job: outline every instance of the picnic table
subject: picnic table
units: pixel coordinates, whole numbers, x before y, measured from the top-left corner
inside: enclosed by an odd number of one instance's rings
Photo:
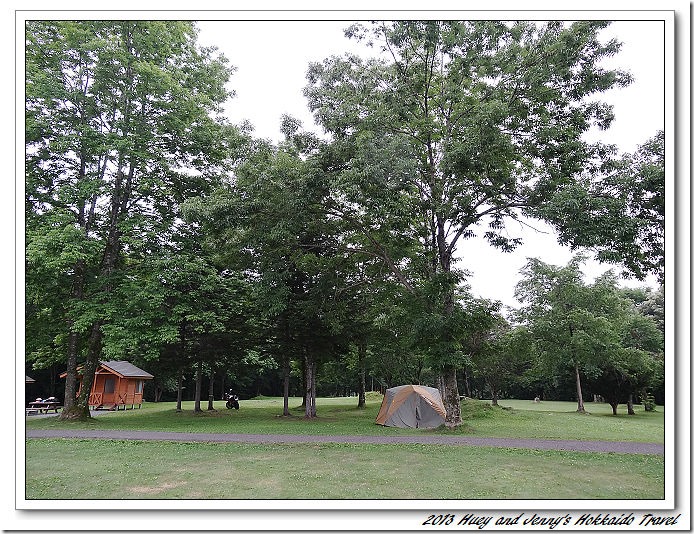
[[[53,410],[57,415],[59,407],[61,407],[59,401],[35,401],[28,403],[26,410],[26,414],[29,415],[33,413],[48,413]]]

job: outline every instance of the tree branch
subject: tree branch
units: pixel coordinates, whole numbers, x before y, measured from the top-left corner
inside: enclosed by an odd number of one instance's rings
[[[409,282],[404,274],[387,252],[385,248],[362,223],[352,216],[334,207],[332,209],[328,208],[328,211],[334,215],[346,221],[351,223],[359,229],[374,247],[375,251],[368,252],[360,249],[351,249],[357,252],[367,253],[380,259],[385,263],[396,278],[410,293],[415,294],[417,289]]]

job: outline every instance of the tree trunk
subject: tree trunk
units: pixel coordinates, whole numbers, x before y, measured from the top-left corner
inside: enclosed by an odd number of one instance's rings
[[[311,380],[312,385],[311,394],[311,417],[315,418],[317,416],[316,401],[317,390],[316,385],[317,363],[314,358],[312,359],[311,366],[311,375],[312,373]]]
[[[465,396],[469,398],[473,398],[472,397],[469,381],[469,375],[467,366],[463,367],[464,379]]]
[[[85,362],[82,367],[82,387],[79,395],[71,407],[62,409],[61,419],[78,419],[83,420],[91,418],[89,407],[89,399],[94,379],[94,375],[99,362],[99,358],[101,351],[102,334],[101,327],[101,321],[97,321],[92,327],[88,346],[87,357]]]
[[[456,368],[452,366],[445,366],[443,372],[443,377],[444,391],[442,394],[442,398],[446,412],[446,416],[445,425],[450,428],[460,426],[462,422],[460,411],[460,402],[457,384]]]
[[[89,399],[94,379],[94,375],[99,363],[99,357],[101,353],[102,338],[103,336],[101,328],[102,324],[101,321],[97,321],[92,327],[92,331],[90,337],[88,347],[87,358],[83,366],[82,388],[76,403],[89,414]]]
[[[202,360],[199,360],[195,378],[195,399],[194,412],[201,412],[201,401],[202,379]]]
[[[309,353],[306,351],[305,358],[305,409],[304,407],[305,418],[316,418],[315,395],[315,362]]]
[[[183,378],[183,368],[181,367],[178,374],[177,381],[177,400],[176,411],[181,413],[182,409],[182,400]]]
[[[304,347],[304,356],[301,360],[302,374],[301,372],[302,380],[302,403],[300,407],[305,411],[306,410],[307,398],[308,385],[307,384],[307,357],[306,350]]]
[[[498,406],[498,391],[495,387],[491,386],[490,385],[491,395],[492,393],[491,405],[494,406]]]
[[[183,365],[180,366],[177,381],[177,405],[176,412],[182,412],[182,402],[183,376]],[[185,362],[186,354],[186,328],[187,322],[184,316],[179,327],[180,338],[181,354]]]
[[[618,401],[610,401],[610,407],[611,405],[613,415],[617,415],[618,403]]]
[[[635,415],[633,399],[633,394],[629,394],[627,402],[627,411],[628,415]]]
[[[444,365],[443,370],[443,379],[444,391],[442,392],[442,398],[446,414],[446,426],[450,428],[456,427],[462,424],[460,409],[460,398],[457,380],[457,374],[456,367],[452,365]],[[452,287],[448,292],[443,303],[443,311],[446,318],[452,317],[454,306],[454,290]],[[444,272],[450,273],[450,256],[447,254],[440,253],[442,268]],[[446,243],[441,234],[438,238],[439,248],[442,248],[441,243]],[[442,233],[442,225],[439,223],[439,234]]]
[[[446,415],[446,427],[456,427],[462,424],[460,412],[460,398],[457,381],[456,367],[445,363],[442,370],[443,391],[441,393]],[[450,275],[451,271],[451,262],[453,247],[446,242],[446,220],[442,213],[434,212],[435,228],[431,228],[437,233],[433,237],[435,241],[437,252],[437,258],[443,274]],[[455,288],[451,285],[446,291],[441,303],[443,315],[447,320],[452,317],[455,305]],[[436,163],[431,139],[428,140],[428,153],[429,171],[432,187],[436,182]],[[451,342],[450,336],[447,332],[439,334],[447,338],[440,341]],[[441,199],[441,194],[435,194],[434,198]]]
[[[442,399],[445,395],[445,386],[444,381],[443,374],[440,373],[437,377],[437,388],[440,392]]]
[[[283,416],[290,416],[289,407],[289,393],[290,371],[290,358],[288,353],[285,353],[283,360]]]
[[[304,356],[304,384],[303,401],[304,415],[306,418],[310,418],[310,400],[311,396],[310,392],[312,387],[310,379],[310,374],[308,362],[308,356],[306,353]]]
[[[645,390],[642,393],[644,412],[650,412],[655,411],[655,401],[652,395]]]
[[[92,332],[90,336],[87,358],[82,367],[82,387],[74,407],[83,412],[89,418],[89,399],[94,379],[94,374],[98,366],[101,346],[102,333],[101,330],[101,322],[99,321],[92,326]]]
[[[575,363],[575,371],[576,387],[577,397],[578,403],[577,412],[582,413],[586,413],[583,400],[581,384],[579,368],[578,363]]]
[[[73,320],[69,319],[68,324],[67,357],[67,371],[63,404],[64,408],[62,413],[69,412],[76,401],[77,391],[77,364],[79,345],[79,337],[78,333],[72,331]],[[82,300],[84,296],[85,272],[84,260],[80,260],[75,263],[74,270],[74,276],[71,294],[71,298],[77,300]],[[61,413],[61,420],[63,418]]]
[[[61,419],[64,419],[63,415],[73,407],[76,401],[77,391],[77,356],[78,334],[74,332],[69,332],[68,336],[67,351],[67,371],[63,404],[64,408],[61,414]]]
[[[359,343],[358,347],[359,369],[359,380],[358,403],[358,408],[365,409],[366,401],[365,397],[366,389],[366,345],[363,339]]]
[[[214,371],[211,371],[209,375],[208,399],[208,408],[207,406],[208,411],[214,411]]]

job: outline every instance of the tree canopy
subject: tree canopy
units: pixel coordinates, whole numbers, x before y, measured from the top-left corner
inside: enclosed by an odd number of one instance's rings
[[[480,233],[494,246],[510,253],[521,241],[505,233],[506,221],[523,215],[544,218],[543,206],[556,192],[592,168],[595,172],[614,149],[585,141],[583,134],[591,127],[607,128],[613,118],[611,107],[594,98],[603,91],[630,83],[627,73],[602,68],[599,61],[618,52],[619,42],[601,43],[598,34],[608,23],[583,20],[574,24],[490,21],[400,21],[353,25],[346,34],[381,48],[382,58],[365,59],[352,55],[332,57],[310,66],[305,93],[317,122],[334,137],[333,149],[345,163],[334,166],[331,213],[350,224],[355,240],[387,265],[396,279],[414,295],[427,295],[442,318],[451,318],[456,307],[455,288],[465,275],[454,268],[455,259],[465,254],[462,242]],[[441,368],[448,425],[460,425],[455,361],[451,361]],[[455,353],[449,334],[443,333],[440,345],[449,356]]]
[[[599,175],[585,175],[574,182],[562,185],[553,197],[542,208],[542,213],[559,229],[559,243],[571,245],[573,249],[586,248],[595,250],[597,259],[601,262],[623,264],[626,268],[625,273],[642,280],[648,275],[654,275],[663,283],[665,264],[664,242],[665,232],[665,132],[661,131],[644,143],[635,154],[628,154],[614,161]]]

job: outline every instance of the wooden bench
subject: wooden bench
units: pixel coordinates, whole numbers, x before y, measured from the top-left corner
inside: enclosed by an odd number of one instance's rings
[[[40,402],[33,402],[29,403],[29,407],[26,408],[26,414],[29,415],[33,413],[43,413],[48,414],[51,410],[57,414],[59,408],[63,408],[56,402],[46,402],[48,403]]]

